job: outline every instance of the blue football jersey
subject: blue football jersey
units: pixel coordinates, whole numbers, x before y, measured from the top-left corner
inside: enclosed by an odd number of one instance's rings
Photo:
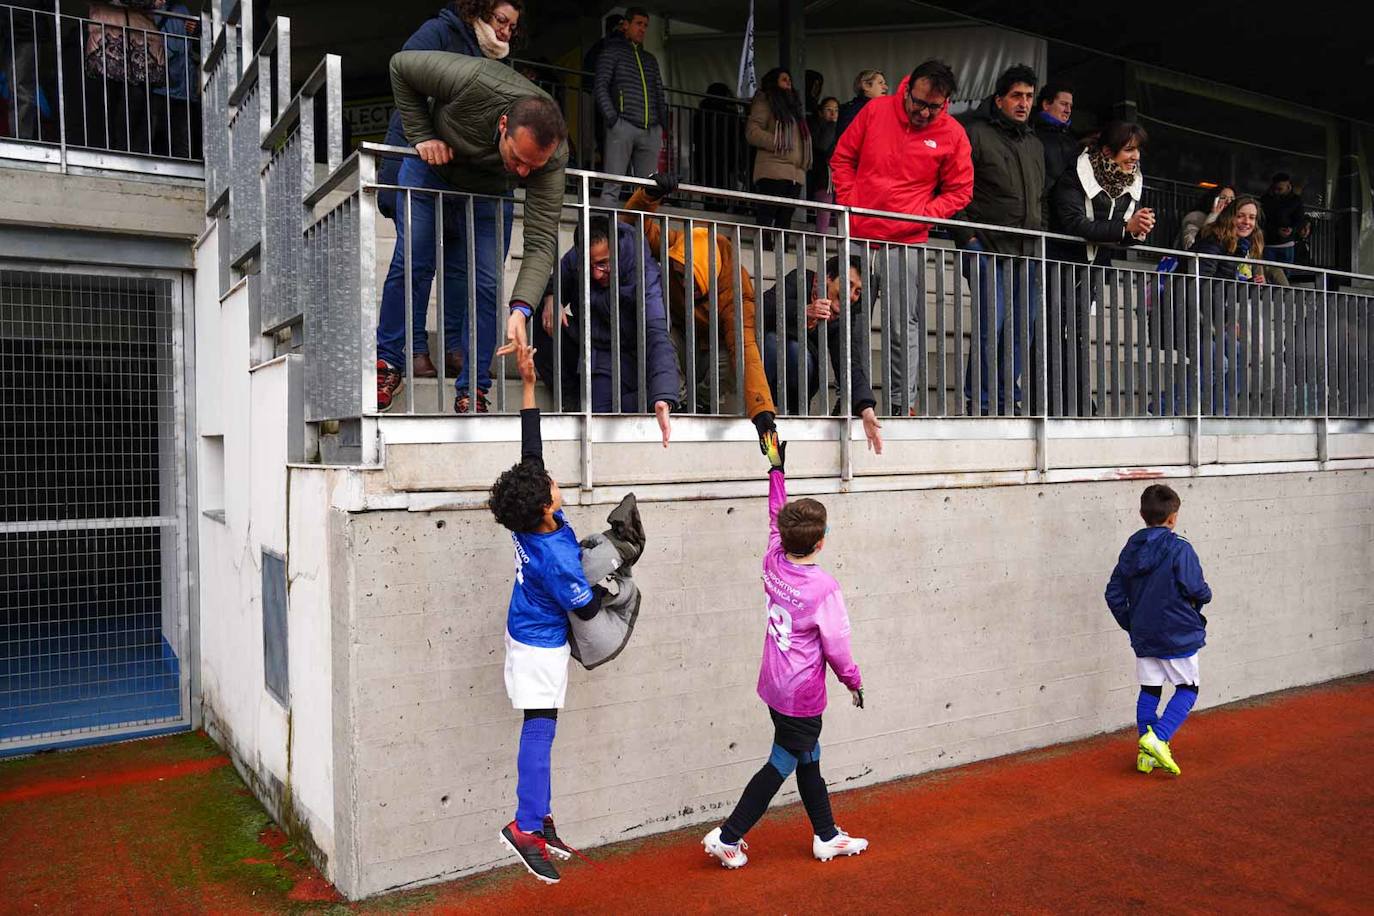
[[[588,604],[592,598],[592,590],[583,573],[580,545],[560,510],[555,516],[561,526],[551,533],[511,533],[515,547],[516,575],[508,612],[507,630],[512,638],[526,645],[547,648],[559,648],[566,644],[568,635],[567,613]]]

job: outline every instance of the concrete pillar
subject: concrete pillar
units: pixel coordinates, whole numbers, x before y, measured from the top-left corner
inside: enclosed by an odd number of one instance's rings
[[[804,0],[778,0],[779,30],[779,65],[792,75],[794,86],[799,95],[804,94],[805,65],[805,11]],[[764,67],[759,74],[760,80],[764,71],[770,68]]]

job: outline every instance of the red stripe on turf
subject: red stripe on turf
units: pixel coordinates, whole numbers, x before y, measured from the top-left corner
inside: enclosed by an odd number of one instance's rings
[[[44,781],[14,789],[0,792],[0,804],[4,804],[116,786],[148,782],[208,772],[230,764],[227,756],[222,755],[213,757],[130,771]]]

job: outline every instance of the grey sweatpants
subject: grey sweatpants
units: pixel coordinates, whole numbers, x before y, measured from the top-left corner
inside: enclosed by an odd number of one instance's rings
[[[646,178],[655,172],[658,166],[662,128],[656,124],[644,128],[631,123],[625,118],[621,118],[607,130],[603,162],[604,171],[611,174],[624,175]],[[600,198],[603,205],[610,207],[619,206],[620,183],[607,182],[603,187]]]

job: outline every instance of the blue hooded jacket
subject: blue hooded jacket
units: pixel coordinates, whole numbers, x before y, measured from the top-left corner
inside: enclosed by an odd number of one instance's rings
[[[473,27],[461,19],[451,6],[445,6],[432,18],[426,21],[403,45],[402,51],[443,51],[475,57],[483,57]],[[408,146],[399,110],[392,113],[385,139],[387,145]],[[400,159],[383,159],[378,178],[380,184],[396,185],[401,163]],[[382,192],[386,200],[379,199],[384,215],[394,215],[393,192]]]
[[[1131,645],[1137,657],[1180,658],[1192,655],[1204,645],[1206,620],[1199,610],[1213,598],[1195,551],[1189,542],[1165,526],[1145,528],[1134,533],[1122,550],[1105,592],[1105,599],[1118,624],[1130,633]]]
[[[622,406],[629,411],[638,393],[637,345],[638,267],[640,259],[644,264],[644,296],[647,405],[662,401],[676,405],[679,397],[680,379],[676,354],[669,337],[660,266],[644,241],[637,247],[635,228],[617,220],[618,244],[616,258],[619,275],[619,317],[620,327]],[[591,287],[591,335],[593,375],[610,377],[612,370],[612,290],[592,282]],[[580,316],[581,271],[582,255],[576,246],[562,256],[559,267],[559,291],[564,304],[572,307],[574,323]],[[608,411],[613,407],[608,394],[605,402],[593,404],[593,410]],[[551,281],[547,293],[554,293]]]

